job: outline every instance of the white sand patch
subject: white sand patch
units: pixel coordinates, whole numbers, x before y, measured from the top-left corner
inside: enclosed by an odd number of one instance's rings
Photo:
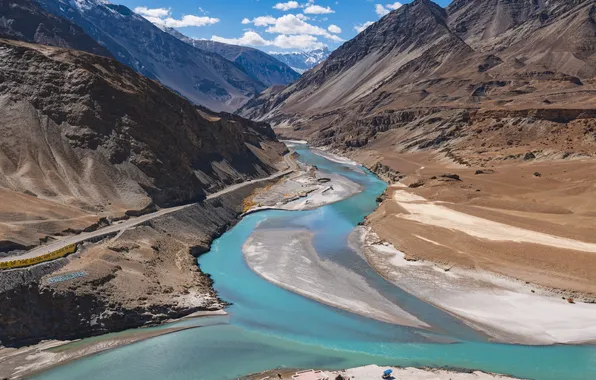
[[[295,147],[301,145],[307,145],[308,143],[307,141],[303,140],[279,140],[282,142],[288,147]]]
[[[256,230],[242,247],[247,262],[250,268],[267,280],[279,286],[326,304],[368,317],[386,322],[415,327],[429,327],[429,326],[390,301],[369,285],[364,278],[348,269],[331,261],[321,259],[311,245],[312,234],[306,231],[296,230],[292,231],[284,230]]]
[[[253,200],[258,206],[252,208],[248,211],[249,213],[257,211],[271,209],[290,210],[294,211],[315,209],[319,207],[346,199],[358,193],[362,192],[363,187],[357,183],[350,180],[344,176],[317,171],[315,174],[305,171],[287,179],[264,192],[254,197]],[[329,182],[319,182],[321,178],[326,178]]]
[[[406,261],[403,253],[395,249],[389,249],[386,245],[370,244],[364,249],[370,264],[390,281],[411,294],[461,318],[474,327],[484,331],[498,340],[512,343],[529,344],[579,343],[596,340],[596,305],[583,303],[571,304],[560,298],[532,292],[532,286],[518,281],[502,277],[486,272],[454,268],[447,271],[430,262],[418,261],[414,262]],[[369,241],[377,241],[377,236],[371,233]]]
[[[320,148],[312,148],[311,152],[328,160],[334,162],[347,165],[356,166],[361,166],[361,164],[353,160],[347,158],[327,151]]]
[[[394,200],[409,213],[407,214],[396,214],[397,217],[425,224],[459,231],[474,237],[496,241],[505,241],[545,245],[559,248],[591,252],[596,252],[596,244],[565,238],[515,227],[452,210],[446,207],[427,201],[423,198],[399,189],[394,194]]]
[[[380,379],[383,372],[387,369],[393,369],[392,375],[396,379],[421,380],[475,380],[504,379],[515,380],[515,378],[502,375],[486,373],[480,371],[476,371],[469,373],[458,372],[440,369],[396,368],[398,367],[382,367],[375,365],[370,365],[362,367],[332,372],[333,375],[341,374],[344,378],[363,379]]]
[[[413,236],[414,236],[422,240],[437,246],[446,247],[446,246],[440,243],[427,238],[423,237],[419,235],[414,234]]]
[[[362,187],[358,184],[341,175],[330,174],[326,176],[332,180],[328,183],[320,185],[318,189],[305,197],[286,204],[280,208],[287,210],[306,210],[316,208],[343,200],[362,191]]]

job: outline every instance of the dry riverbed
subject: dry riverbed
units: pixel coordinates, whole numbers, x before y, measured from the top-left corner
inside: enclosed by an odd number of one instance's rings
[[[268,209],[293,210],[307,210],[316,208],[345,199],[363,190],[361,186],[345,177],[337,174],[323,172],[314,167],[300,163],[300,169],[272,186],[257,191],[246,203],[246,213],[250,213]]]

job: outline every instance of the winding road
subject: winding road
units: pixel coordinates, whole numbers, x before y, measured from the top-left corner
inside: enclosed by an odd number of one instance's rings
[[[58,250],[73,244],[79,244],[84,242],[102,238],[114,234],[120,234],[128,229],[139,225],[156,218],[184,209],[194,204],[188,204],[164,209],[138,217],[133,218],[90,232],[82,233],[75,236],[64,237],[35,248],[22,255],[4,257],[0,258],[0,263],[9,261],[36,258]],[[293,151],[283,156],[284,163],[288,166],[287,170],[272,175],[268,177],[251,180],[229,186],[216,193],[211,194],[206,197],[207,200],[216,198],[251,184],[275,179],[291,173],[299,168],[298,165],[292,157]]]

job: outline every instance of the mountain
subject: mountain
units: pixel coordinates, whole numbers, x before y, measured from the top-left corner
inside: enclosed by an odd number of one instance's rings
[[[253,78],[269,87],[276,85],[287,85],[293,82],[301,76],[285,64],[273,57],[257,49],[241,46],[226,44],[214,41],[193,39],[186,36],[172,28],[166,28],[165,31],[185,42],[199,49],[221,55],[226,59],[237,64],[241,67]]]
[[[106,48],[120,61],[148,78],[155,79],[193,102],[217,111],[232,111],[244,104],[247,100],[267,87],[247,74],[241,67],[230,62],[217,54],[196,49],[161,30],[145,19],[124,6],[112,4],[103,0],[37,0],[46,11],[68,20],[82,28],[87,34]]]
[[[46,12],[35,2],[27,0],[0,0],[0,37],[59,47],[69,48],[86,51],[90,53],[111,57],[109,51],[99,44],[85,33],[81,28],[61,18],[51,15]]]
[[[326,48],[304,52],[282,53],[271,53],[275,58],[289,66],[295,71],[301,74],[311,69],[326,59],[331,52]]]
[[[155,205],[163,207],[204,199],[207,194],[239,181],[265,176],[275,171],[272,161],[279,158],[277,151],[283,148],[267,124],[249,121],[236,116],[195,107],[185,99],[114,60],[78,51],[0,39],[0,68],[4,81],[0,87],[0,129],[3,137],[0,143],[0,188],[34,195],[38,198],[90,210],[122,211]]]
[[[428,0],[417,0],[390,13],[333,52],[326,61],[307,73],[283,91],[254,99],[238,112],[244,116],[271,121],[287,127],[277,131],[289,137],[308,138],[315,143],[345,149],[367,147],[379,137],[399,150],[426,149],[469,153],[471,140],[477,141],[478,132],[492,122],[506,125],[494,147],[500,151],[494,157],[514,156],[524,149],[535,149],[536,143],[561,154],[564,148],[533,133],[506,139],[503,134],[520,135],[518,124],[525,123],[546,131],[558,128],[556,123],[576,120],[581,125],[589,124],[596,99],[596,4],[588,0],[513,1],[509,0],[457,0],[445,9]],[[589,139],[574,148],[593,150]]]

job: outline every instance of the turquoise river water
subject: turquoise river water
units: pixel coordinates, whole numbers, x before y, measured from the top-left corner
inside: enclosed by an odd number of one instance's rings
[[[369,364],[411,366],[454,367],[504,373],[525,378],[551,380],[596,380],[596,346],[524,346],[489,343],[486,338],[447,314],[415,298],[383,280],[347,245],[347,237],[360,220],[377,207],[376,198],[387,186],[368,171],[330,161],[314,154],[306,146],[296,147],[303,162],[318,166],[320,170],[341,174],[362,185],[365,191],[348,199],[310,211],[265,211],[247,216],[232,229],[214,242],[211,251],[200,258],[199,263],[204,272],[211,274],[221,298],[232,303],[227,316],[206,318],[179,323],[199,325],[203,327],[165,335],[119,348],[72,362],[37,375],[35,379],[54,380],[81,379],[89,380],[120,379],[223,380],[278,367],[338,369]],[[324,305],[273,285],[251,271],[244,260],[241,248],[254,229],[264,227],[281,229],[298,227],[312,231],[314,235],[313,245],[322,258],[333,261],[358,273],[372,286],[387,298],[435,328],[434,333],[379,322]]]

